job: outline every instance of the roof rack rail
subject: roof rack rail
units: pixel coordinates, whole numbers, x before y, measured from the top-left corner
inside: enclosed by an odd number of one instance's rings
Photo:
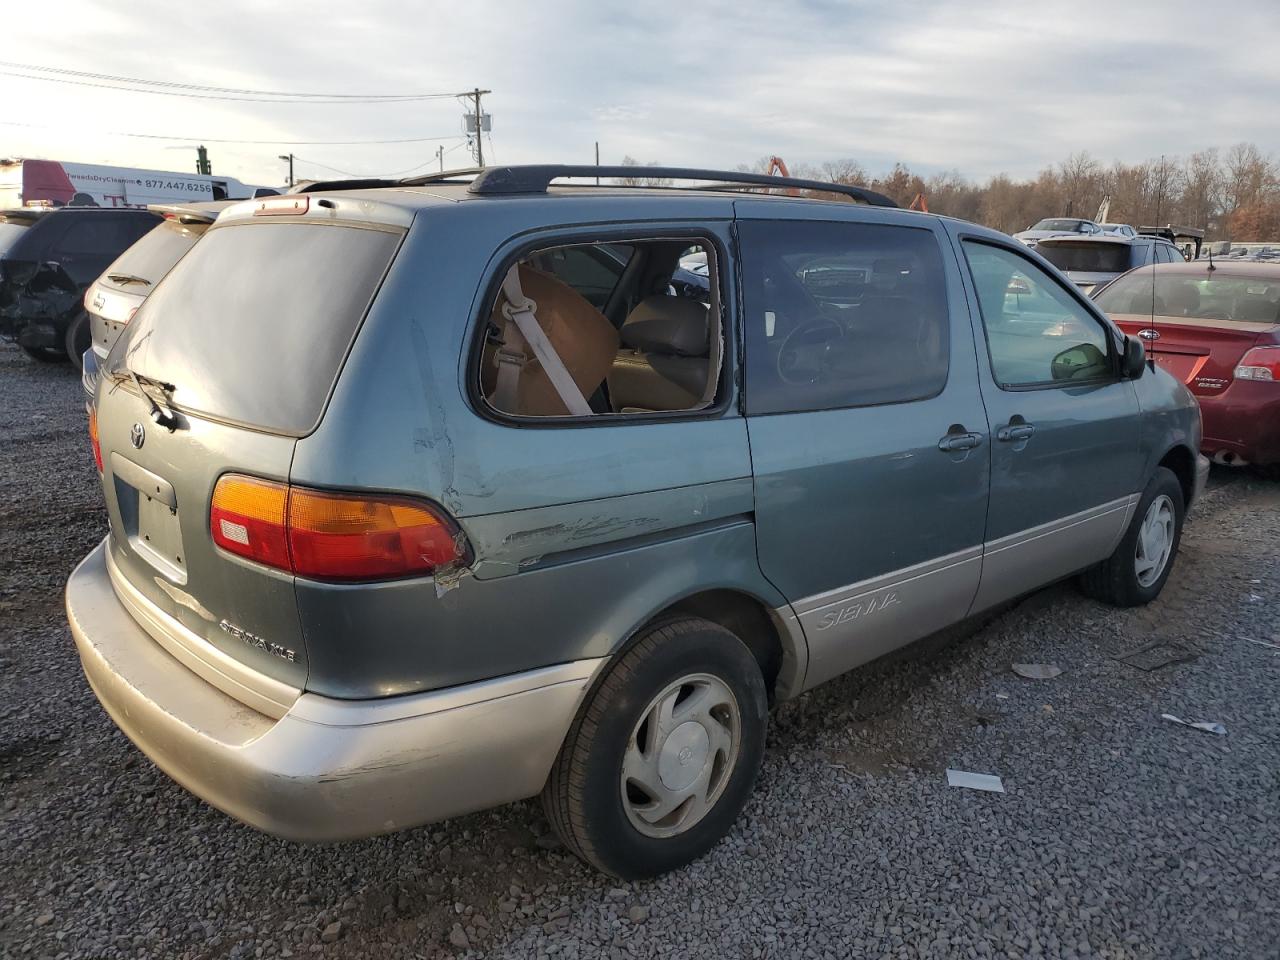
[[[708,181],[714,184],[744,185],[801,189],[839,194],[872,206],[896,208],[897,204],[890,198],[864,187],[790,177],[688,168],[664,167],[566,165],[527,165],[521,166],[488,167],[481,170],[454,171],[401,181],[407,185],[418,185],[462,174],[475,174],[467,192],[477,195],[497,195],[545,193],[552,181],[561,178],[609,178],[640,177],[677,180]],[[715,190],[715,186],[700,188]]]
[[[350,179],[314,181],[290,188],[289,193],[293,194],[347,190],[394,187],[399,185],[399,181],[381,178],[354,178]]]

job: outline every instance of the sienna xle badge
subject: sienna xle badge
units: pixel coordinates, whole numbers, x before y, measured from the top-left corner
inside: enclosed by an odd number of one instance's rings
[[[1037,254],[1007,237],[969,224],[902,210],[864,188],[727,173],[655,169],[649,175],[702,182],[698,190],[558,185],[563,178],[627,176],[627,169],[512,166],[245,202],[226,209],[148,296],[105,360],[91,428],[111,532],[70,577],[66,606],[87,677],[109,715],[156,764],[209,803],[263,830],[302,841],[336,840],[387,832],[537,795],[569,850],[617,877],[653,876],[707,852],[733,825],[758,775],[770,706],[914,640],[1058,579],[1077,574],[1088,595],[1125,606],[1154,600],[1172,569],[1184,516],[1204,480],[1196,403]],[[743,193],[751,186],[824,190],[854,203]]]

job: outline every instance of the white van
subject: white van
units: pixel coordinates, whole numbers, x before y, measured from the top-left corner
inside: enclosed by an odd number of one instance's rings
[[[250,198],[266,191],[226,176],[180,173],[48,160],[12,159],[0,161],[0,208],[17,208],[25,206],[95,206],[113,208],[146,208],[149,204],[182,201],[207,201]]]

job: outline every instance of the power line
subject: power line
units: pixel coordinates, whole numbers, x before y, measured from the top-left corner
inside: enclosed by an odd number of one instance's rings
[[[0,67],[42,73],[46,73],[116,84],[164,88],[169,91],[197,91],[205,93],[232,94],[253,97],[274,97],[342,102],[347,101],[365,102],[374,101],[410,101],[434,99],[446,99],[458,96],[454,93],[358,94],[336,93],[295,92],[225,87],[126,77],[55,67],[0,61]],[[65,82],[56,77],[25,77],[31,79]],[[161,91],[137,90],[131,92],[157,92]],[[174,93],[173,95],[190,95],[185,93]],[[8,73],[12,76],[23,76],[19,74]]]
[[[294,159],[347,177],[362,179],[388,179],[407,175],[422,169],[436,162],[438,158],[437,154],[433,154],[430,160],[407,169],[389,173],[371,174],[358,173],[340,169],[295,155]],[[461,141],[439,155],[441,158],[466,145],[466,141]]]
[[[313,145],[329,146],[378,145],[435,142],[460,139],[460,134],[434,137],[339,141],[299,141],[226,139],[198,136],[189,137],[138,133],[103,131],[87,131],[79,130],[80,134],[88,133],[98,136],[113,136],[142,139],[175,141],[184,140],[195,142],[252,145],[308,146]],[[23,123],[11,121],[0,121],[0,125],[24,127],[36,129],[54,129],[48,125]]]
[[[30,80],[43,81],[124,92],[169,96],[187,99],[260,103],[321,104],[353,104],[408,103],[441,98],[437,95],[382,98],[326,99],[313,98],[307,99],[268,97],[249,97],[214,94],[205,94],[171,90],[138,88],[49,76],[34,76],[0,69],[0,74]]]

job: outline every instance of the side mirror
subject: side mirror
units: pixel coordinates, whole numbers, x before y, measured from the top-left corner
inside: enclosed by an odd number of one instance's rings
[[[1144,374],[1146,367],[1146,354],[1143,342],[1138,338],[1126,335],[1125,338],[1121,372],[1124,379],[1132,380],[1140,378]]]

